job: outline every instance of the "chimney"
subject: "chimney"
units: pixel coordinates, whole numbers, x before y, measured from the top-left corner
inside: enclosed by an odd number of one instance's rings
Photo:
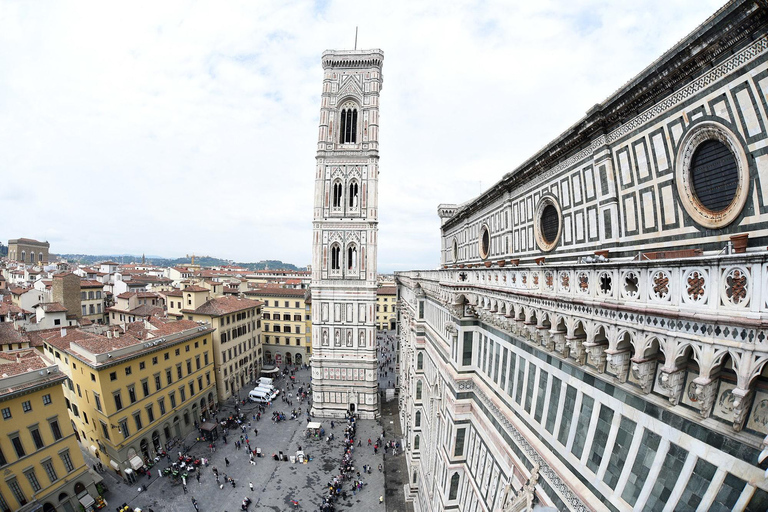
[[[61,331],[61,337],[65,337],[67,335],[67,331],[65,327],[64,329],[62,326]]]
[[[111,330],[107,330],[106,333],[106,337],[109,339],[113,338],[112,337],[112,332]]]
[[[114,332],[114,336],[115,338],[119,338],[120,334],[120,333],[119,329]]]

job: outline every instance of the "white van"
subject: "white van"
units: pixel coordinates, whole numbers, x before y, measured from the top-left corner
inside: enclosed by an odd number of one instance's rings
[[[273,386],[273,379],[271,378],[264,377],[260,377],[258,381],[258,386],[260,386],[264,387],[264,385],[269,386]]]
[[[249,399],[255,402],[264,403],[272,401],[278,396],[280,390],[275,390],[258,387],[252,390],[249,394]]]
[[[262,391],[266,393],[272,398],[273,398],[277,397],[280,392],[279,390],[276,390],[270,386],[270,387],[257,386],[257,387],[253,389],[256,391]]]
[[[249,400],[253,402],[262,403],[267,403],[271,401],[271,394],[269,391],[257,388],[249,392]]]

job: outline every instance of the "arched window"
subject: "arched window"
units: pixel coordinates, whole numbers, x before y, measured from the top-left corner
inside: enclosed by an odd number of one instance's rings
[[[39,254],[39,260],[37,261],[42,262],[43,260],[43,254],[41,251]]]
[[[26,251],[21,251],[21,261],[24,262],[25,262],[26,258]]]
[[[448,500],[455,500],[457,497],[460,477],[458,472],[454,472],[451,479],[449,494]]]
[[[417,357],[417,370],[422,370],[423,368],[423,359],[424,361],[423,353],[419,353]]]
[[[349,186],[349,208],[358,208],[358,197],[359,187],[357,181],[353,180]]]
[[[414,451],[418,451],[419,450],[420,440],[420,436],[418,435],[417,434],[414,438]]]
[[[338,244],[333,244],[331,248],[331,270],[340,270],[340,248]]]
[[[357,269],[357,250],[354,244],[348,247],[347,260],[348,270],[353,270]]]
[[[420,427],[421,421],[421,412],[419,411],[418,410],[415,414],[415,419],[414,426],[416,427]]]
[[[422,382],[419,380],[416,385],[416,400],[421,400],[422,398]]]
[[[341,181],[336,180],[333,185],[333,196],[332,201],[333,199],[332,206],[335,208],[341,208],[342,204],[343,187]]]
[[[356,143],[357,123],[357,106],[351,102],[347,102],[342,106],[340,124],[340,133],[339,142],[343,144],[348,143]]]

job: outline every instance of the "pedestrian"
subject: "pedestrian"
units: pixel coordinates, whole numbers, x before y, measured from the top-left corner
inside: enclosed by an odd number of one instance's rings
[[[225,458],[225,463],[227,467],[230,465],[230,460],[229,462],[228,458]]]
[[[383,495],[380,495],[379,500],[379,504],[383,504],[384,498],[383,500]]]
[[[197,472],[196,477],[197,480],[200,485],[201,485],[200,478],[200,472]]]
[[[253,483],[251,482],[249,482],[250,491],[253,491],[254,490]]]
[[[188,493],[188,490],[186,484],[183,484],[183,493],[186,494]]]
[[[199,509],[197,501],[196,502],[195,498],[192,498],[193,507],[194,507],[196,511],[199,511]]]

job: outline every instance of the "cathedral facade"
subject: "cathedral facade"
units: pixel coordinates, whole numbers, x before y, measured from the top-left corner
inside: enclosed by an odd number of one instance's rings
[[[559,137],[478,197],[461,205],[440,205],[442,269],[397,273],[400,335],[400,405],[409,475],[405,493],[417,511],[524,511],[535,505],[577,511],[680,510],[767,510],[768,502],[768,175],[768,7],[764,2],[733,0]]]
[[[326,51],[322,58],[324,74],[316,165],[313,232],[312,280],[311,284],[313,345],[312,368],[313,414],[319,417],[342,417],[349,412],[364,418],[378,418],[377,371],[375,309],[377,293],[378,161],[379,96],[382,85],[383,52],[379,50],[355,50],[351,51]]]

